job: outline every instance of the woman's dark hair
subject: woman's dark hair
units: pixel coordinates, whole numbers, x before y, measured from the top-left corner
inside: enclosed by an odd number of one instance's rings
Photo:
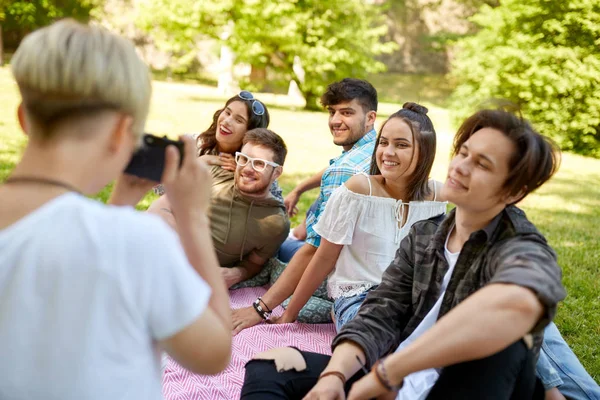
[[[365,113],[372,111],[377,111],[378,103],[377,91],[370,83],[364,80],[352,78],[345,78],[340,81],[335,82],[329,85],[320,100],[322,105],[325,107],[336,105],[356,99],[362,107]]]
[[[228,105],[235,101],[239,101],[245,104],[249,118],[248,119],[247,130],[251,130],[257,128],[264,128],[268,127],[270,120],[269,112],[265,104],[261,102],[265,111],[263,115],[258,115],[253,112],[252,107],[252,103],[257,99],[249,100],[245,100],[237,95],[227,100],[224,107],[218,110],[214,113],[212,123],[208,129],[200,134],[197,139],[198,156],[209,154],[214,151],[217,145],[216,134],[218,118]]]
[[[512,112],[501,109],[485,109],[477,112],[465,120],[458,130],[453,145],[452,156],[456,156],[465,142],[475,133],[484,128],[492,128],[501,132],[514,143],[516,150],[509,161],[509,174],[504,184],[503,188],[508,196],[516,196],[523,193],[513,204],[521,200],[548,180],[557,171],[560,164],[560,151],[557,145],[550,139],[537,132],[528,121]]]
[[[429,177],[435,157],[436,151],[436,133],[432,122],[427,115],[428,109],[421,105],[412,102],[408,102],[403,104],[403,108],[391,115],[383,124],[379,132],[376,142],[372,158],[370,172],[371,175],[380,175],[381,173],[377,165],[376,158],[376,154],[380,139],[383,129],[387,122],[394,118],[398,118],[404,121],[409,127],[412,134],[413,144],[411,160],[408,165],[411,165],[416,149],[418,149],[418,158],[415,170],[407,182],[407,201],[422,201],[429,197],[431,193],[429,186]]]

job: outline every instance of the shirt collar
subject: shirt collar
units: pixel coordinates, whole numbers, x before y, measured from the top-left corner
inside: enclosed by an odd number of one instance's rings
[[[375,140],[377,134],[376,133],[376,132],[374,128],[368,132],[358,141],[357,141],[349,151],[351,151],[355,149],[363,146]]]
[[[369,131],[358,141],[353,145],[351,149],[342,151],[342,154],[330,160],[330,165],[332,164],[346,154],[371,142],[375,140],[377,135],[376,131],[373,127],[373,129]]]
[[[455,222],[455,215],[456,209],[452,209],[448,215],[437,230],[435,236],[435,241],[437,249],[444,249],[445,241],[449,233],[449,231]],[[480,235],[485,235],[486,241],[489,242],[492,238],[494,233],[498,227],[498,226],[506,209],[504,209],[494,217],[484,228],[474,232],[471,234],[469,240],[473,239]]]

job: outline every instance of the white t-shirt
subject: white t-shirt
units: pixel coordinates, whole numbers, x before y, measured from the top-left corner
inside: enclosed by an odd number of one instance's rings
[[[433,326],[437,321],[441,307],[442,302],[453,271],[460,253],[461,252],[452,253],[448,250],[447,245],[449,237],[453,230],[452,227],[447,237],[444,249],[445,257],[449,265],[449,269],[444,276],[441,286],[441,291],[440,296],[431,310],[407,339],[401,343],[396,351],[398,351],[406,347]],[[425,370],[416,372],[409,375],[404,379],[403,386],[399,392],[396,400],[424,400],[427,396],[439,377],[439,373],[435,368]]]
[[[162,399],[160,359],[156,341],[170,337],[197,319],[205,311],[210,295],[210,288],[191,267],[176,235],[159,217],[139,213],[128,207],[110,207],[70,192],[53,200],[0,232],[0,400],[79,400]]]

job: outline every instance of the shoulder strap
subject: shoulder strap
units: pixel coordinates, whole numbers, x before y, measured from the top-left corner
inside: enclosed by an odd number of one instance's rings
[[[365,176],[367,179],[369,186],[369,196],[372,196],[372,186],[370,178],[370,176],[364,172],[360,172],[359,174]]]

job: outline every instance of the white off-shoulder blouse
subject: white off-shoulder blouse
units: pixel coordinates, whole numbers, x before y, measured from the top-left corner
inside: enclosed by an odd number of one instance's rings
[[[399,200],[371,195],[371,186],[369,195],[358,194],[349,190],[344,184],[332,193],[323,213],[314,228],[317,233],[330,242],[343,246],[334,269],[328,279],[328,293],[331,298],[348,297],[358,294],[380,283],[383,273],[393,259],[401,241],[407,234],[414,223],[446,212],[447,202],[436,201],[437,193],[433,201],[412,201],[406,204]],[[408,214],[404,226],[399,226],[404,218],[404,210],[408,204]]]

